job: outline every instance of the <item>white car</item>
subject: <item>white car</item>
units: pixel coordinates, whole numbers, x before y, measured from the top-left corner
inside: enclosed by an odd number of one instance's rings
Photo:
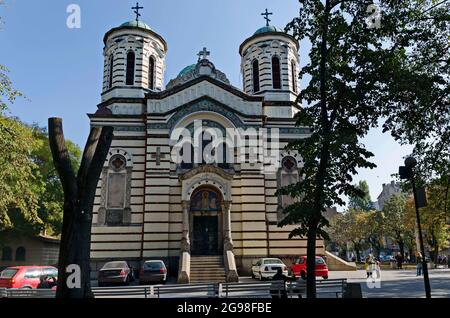
[[[252,278],[262,280],[267,279],[271,279],[277,272],[281,268],[283,272],[283,275],[288,276],[288,268],[280,259],[276,258],[262,258],[257,261],[252,267]]]

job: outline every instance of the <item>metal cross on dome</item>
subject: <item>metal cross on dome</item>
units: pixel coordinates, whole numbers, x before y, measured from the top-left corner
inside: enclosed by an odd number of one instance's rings
[[[208,56],[210,56],[210,50],[209,52],[205,46],[202,51],[201,51],[197,54],[199,57],[199,61],[204,59],[208,59]]]
[[[145,7],[139,6],[139,2],[137,2],[135,7],[130,8],[134,10],[133,12],[136,14],[136,20],[138,23],[139,19],[139,18],[141,15],[139,12],[139,10],[144,8]]]
[[[272,21],[269,18],[270,15],[273,15],[273,13],[268,11],[267,7],[265,11],[265,12],[260,15],[265,16],[264,18],[266,21],[266,26],[267,26],[271,25],[269,23]]]

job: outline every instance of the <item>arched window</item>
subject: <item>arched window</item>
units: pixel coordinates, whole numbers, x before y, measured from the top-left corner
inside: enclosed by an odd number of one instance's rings
[[[109,79],[109,84],[108,88],[112,88],[113,84],[113,80],[114,64],[114,55],[111,55],[110,59],[109,68],[109,76],[108,81]]]
[[[291,63],[291,70],[292,80],[293,90],[296,94],[298,90],[297,81],[297,67],[295,62],[293,60]]]
[[[127,53],[127,59],[126,78],[126,85],[134,85],[135,69],[135,53],[131,51]]]
[[[260,79],[259,72],[259,62],[256,60],[254,60],[253,65],[253,92],[255,93],[260,91],[260,86],[259,77]]]
[[[152,55],[149,60],[149,68],[148,72],[149,80],[149,89],[153,90],[155,87],[155,59]]]
[[[21,247],[23,246],[16,248],[16,256],[15,260],[18,261],[25,261],[26,259],[26,251],[25,247]]]
[[[5,246],[7,247],[3,247],[2,252],[2,261],[12,261],[12,251],[11,247]]]
[[[280,61],[278,57],[274,56],[272,59],[272,70],[273,84],[273,88],[276,89],[281,89],[281,78]]]

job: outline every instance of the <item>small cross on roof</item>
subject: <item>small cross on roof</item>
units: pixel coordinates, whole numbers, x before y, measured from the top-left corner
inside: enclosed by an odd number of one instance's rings
[[[199,61],[204,59],[208,59],[208,56],[210,56],[210,50],[209,52],[205,46],[202,51],[201,51],[197,54],[199,57]]]
[[[139,6],[139,2],[137,2],[135,7],[130,8],[134,10],[133,12],[136,14],[136,20],[138,23],[139,19],[139,18],[141,15],[139,12],[139,10],[144,8],[145,7]]]
[[[269,23],[272,21],[269,18],[270,15],[273,15],[273,13],[268,11],[267,7],[265,11],[265,12],[260,15],[265,16],[264,18],[266,21],[266,26],[267,26],[271,25]]]

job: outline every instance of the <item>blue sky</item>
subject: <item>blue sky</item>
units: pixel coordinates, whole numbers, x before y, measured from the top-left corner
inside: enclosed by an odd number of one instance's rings
[[[89,121],[86,114],[94,112],[100,100],[103,59],[103,36],[108,30],[134,18],[131,8],[137,1],[125,0],[41,0],[37,1],[21,0],[5,0],[5,6],[0,6],[0,15],[3,21],[0,32],[0,64],[6,65],[10,70],[14,86],[26,94],[27,99],[20,99],[12,108],[12,114],[29,123],[35,122],[45,127],[48,117],[58,116],[64,119],[65,135],[83,147],[89,130]],[[298,0],[216,0],[212,1],[198,0],[171,0],[157,1],[141,0],[140,4],[144,6],[141,19],[147,23],[167,41],[169,47],[165,77],[166,83],[173,78],[186,66],[196,62],[196,53],[205,46],[211,51],[211,59],[219,69],[226,73],[233,85],[241,88],[239,45],[265,23],[261,14],[266,8],[273,12],[272,24],[283,28],[298,12]],[[401,147],[388,135],[384,135],[378,130],[374,130],[363,142],[376,156],[373,160],[379,167],[373,170],[361,170],[355,181],[368,180],[373,200],[380,193],[382,184],[390,182],[390,175],[396,173],[405,156],[410,152],[411,147]],[[67,8],[71,3],[81,6],[81,29],[70,29],[66,27]],[[307,61],[308,45],[303,42],[300,55],[303,62]]]

